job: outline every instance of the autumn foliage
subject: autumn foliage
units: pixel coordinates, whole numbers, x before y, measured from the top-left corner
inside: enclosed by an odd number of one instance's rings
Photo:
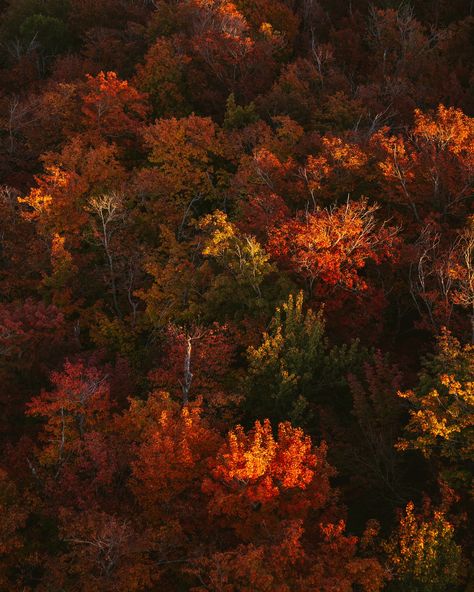
[[[409,1],[359,0],[0,0],[0,590],[18,592],[457,592],[473,590],[474,332],[474,4],[465,0]]]

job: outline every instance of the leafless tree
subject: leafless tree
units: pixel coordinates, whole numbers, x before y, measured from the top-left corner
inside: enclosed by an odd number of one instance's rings
[[[317,68],[321,84],[324,88],[324,81],[327,69],[330,63],[334,61],[334,53],[332,47],[328,44],[318,44],[313,30],[312,29],[311,40],[311,54],[313,58]]]
[[[17,95],[11,95],[8,100],[7,109],[3,116],[0,115],[0,125],[6,130],[8,139],[8,150],[10,154],[14,154],[16,149],[18,137],[22,132],[36,121],[38,112],[38,100],[34,97],[30,97],[26,99],[22,99]]]
[[[427,225],[422,230],[416,245],[418,255],[415,262],[411,264],[409,273],[410,291],[416,306],[421,315],[426,314],[435,331],[440,331],[439,321],[436,316],[436,301],[432,296],[435,292],[444,304],[444,315],[442,321],[447,327],[450,322],[453,307],[452,296],[454,284],[452,275],[450,271],[452,264],[454,251],[452,246],[444,250],[441,245],[441,235],[431,225]]]
[[[124,221],[125,215],[123,203],[124,199],[123,193],[116,191],[111,192],[92,197],[89,201],[88,208],[95,216],[93,227],[96,235],[105,252],[108,264],[109,278],[114,306],[116,312],[119,317],[122,316],[118,301],[118,297],[115,264],[116,255],[114,251],[112,240],[115,233],[122,225]]]
[[[179,382],[182,393],[182,403],[184,407],[189,403],[190,393],[193,377],[192,367],[193,349],[194,343],[202,339],[208,334],[208,330],[198,325],[194,325],[189,328],[184,329],[180,327],[169,326],[170,335],[179,340],[184,340],[183,377]]]
[[[454,293],[454,302],[464,307],[469,311],[471,323],[471,342],[474,346],[474,218],[471,218],[466,229],[461,233],[454,246],[454,250],[457,256],[458,266],[455,270],[456,282],[456,289]]]
[[[17,190],[8,186],[0,186],[0,203],[4,212],[8,212],[7,223],[4,219],[0,221],[0,257],[5,246],[5,239],[7,228],[11,231],[11,225],[14,225],[16,220],[15,211],[17,206],[19,194]]]
[[[113,516],[109,516],[107,520],[97,529],[97,532],[86,538],[67,538],[66,541],[77,545],[84,545],[89,547],[94,553],[94,560],[102,576],[109,579],[113,574],[125,551],[131,539],[131,531],[127,519],[119,519]]]

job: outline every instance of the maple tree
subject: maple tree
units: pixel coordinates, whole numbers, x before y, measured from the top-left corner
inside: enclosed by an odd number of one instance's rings
[[[280,540],[276,540],[270,545],[239,545],[236,550],[220,553],[196,561],[189,571],[200,579],[200,584],[191,589],[196,592],[213,591],[236,588],[247,591],[256,590],[260,592],[272,591],[285,592],[290,590],[303,591],[313,587],[326,591],[333,590],[336,581],[339,590],[351,590],[354,584],[367,592],[375,592],[381,589],[385,575],[383,569],[376,560],[356,556],[356,541],[354,537],[347,537],[343,535],[344,524],[329,525],[322,530],[323,541],[317,546],[313,554],[303,547],[303,530],[297,520],[283,526]]]
[[[391,256],[396,230],[383,224],[379,226],[374,215],[377,208],[363,200],[355,203],[348,201],[346,205],[303,215],[284,224],[278,229],[271,242],[271,248],[275,256],[288,260],[293,267],[308,283],[309,292],[319,287],[318,281],[322,284],[321,288],[339,286],[344,289],[358,291],[366,289],[366,283],[357,271],[365,267],[367,259],[378,263]]]
[[[40,454],[40,462],[46,465],[61,466],[75,450],[87,433],[96,429],[105,419],[110,411],[109,388],[107,382],[107,376],[102,374],[97,368],[85,366],[82,362],[74,363],[66,361],[63,372],[52,372],[51,380],[54,387],[54,391],[44,391],[28,404],[28,415],[45,417],[46,421],[43,432],[44,446]]]
[[[182,407],[166,398],[164,394],[157,393],[152,395],[146,405],[151,411],[154,421],[146,427],[136,454],[136,458],[132,463],[132,479],[131,486],[139,503],[146,512],[147,519],[155,521],[160,525],[172,517],[180,522],[182,528],[185,532],[197,528],[202,516],[196,510],[203,502],[199,488],[199,484],[206,476],[208,459],[216,452],[220,440],[219,435],[209,427],[201,416],[201,410],[198,403]],[[147,411],[141,410],[142,414]]]
[[[386,183],[383,185],[396,204],[409,205],[418,222],[426,211],[427,202],[444,216],[462,211],[472,188],[472,120],[459,110],[440,105],[434,114],[426,114],[419,110],[415,110],[415,122],[408,139],[398,136],[387,136],[387,130],[380,130],[371,140],[376,144],[380,144],[383,153],[379,166]]]
[[[126,81],[121,81],[115,72],[100,72],[96,77],[88,76],[85,89],[82,94],[82,111],[85,128],[89,134],[96,134],[100,137],[115,140],[126,137],[136,132],[140,123],[146,116],[148,107],[145,101],[145,95],[138,91]]]
[[[344,141],[340,138],[325,135],[322,140],[322,152],[316,156],[308,156],[306,165],[300,172],[311,198],[310,204],[315,211],[319,202],[326,199],[336,197],[336,191],[343,196],[351,194],[357,186],[352,176],[356,173],[360,176],[367,162],[367,156],[359,146]]]
[[[272,532],[272,522],[284,519],[304,519],[309,511],[324,508],[328,502],[330,488],[329,479],[333,472],[326,462],[325,445],[313,450],[310,438],[304,435],[301,429],[291,427],[290,423],[281,423],[278,427],[278,437],[274,438],[270,423],[267,419],[262,425],[259,421],[248,435],[240,425],[229,433],[226,442],[221,449],[211,470],[211,477],[205,479],[203,484],[204,492],[211,496],[209,503],[211,512],[229,523],[243,538],[258,536],[258,524],[263,524]]]
[[[325,444],[314,447],[309,437],[304,435],[301,429],[292,427],[289,422],[280,423],[275,437],[269,421],[259,422],[247,434],[240,425],[229,433],[215,460],[211,465],[211,477],[204,480],[203,491],[211,496],[210,511],[220,519],[220,523],[229,524],[246,544],[236,550],[243,561],[236,561],[235,552],[221,553],[199,562],[196,571],[205,566],[224,585],[238,583],[246,589],[266,589],[287,590],[293,585],[302,590],[309,586],[316,586],[323,590],[330,590],[337,572],[341,589],[349,589],[355,581],[365,590],[379,590],[384,578],[383,570],[376,560],[355,557],[357,538],[344,535],[344,521],[330,522],[338,515],[333,503],[329,478],[334,472],[327,462]],[[307,548],[303,541],[304,531],[313,536],[313,545]],[[319,528],[313,524],[314,516],[319,514]],[[296,566],[298,575],[294,581],[291,575]],[[372,571],[372,579],[367,576]]]
[[[71,240],[76,240],[88,218],[84,207],[87,193],[94,189],[106,189],[117,185],[125,176],[125,171],[117,159],[117,148],[112,144],[100,143],[94,146],[80,136],[74,136],[70,143],[65,145],[60,154],[51,153],[45,156],[45,172],[36,178],[37,184],[21,201],[28,207],[23,214],[26,219],[37,222],[39,231],[50,236],[63,231],[66,224],[68,234]]]

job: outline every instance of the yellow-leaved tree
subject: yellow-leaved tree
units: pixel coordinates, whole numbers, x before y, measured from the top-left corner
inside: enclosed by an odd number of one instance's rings
[[[437,340],[437,351],[426,360],[416,388],[399,394],[410,403],[410,418],[406,428],[406,436],[397,445],[400,450],[416,449],[433,461],[441,477],[456,489],[472,491],[472,472],[469,465],[474,459],[474,346],[469,344],[463,345],[445,329]]]

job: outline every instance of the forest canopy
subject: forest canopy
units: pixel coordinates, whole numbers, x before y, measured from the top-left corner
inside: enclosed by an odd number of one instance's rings
[[[474,590],[473,535],[474,389],[474,1],[459,0],[0,0],[0,590],[25,592],[458,592]]]

